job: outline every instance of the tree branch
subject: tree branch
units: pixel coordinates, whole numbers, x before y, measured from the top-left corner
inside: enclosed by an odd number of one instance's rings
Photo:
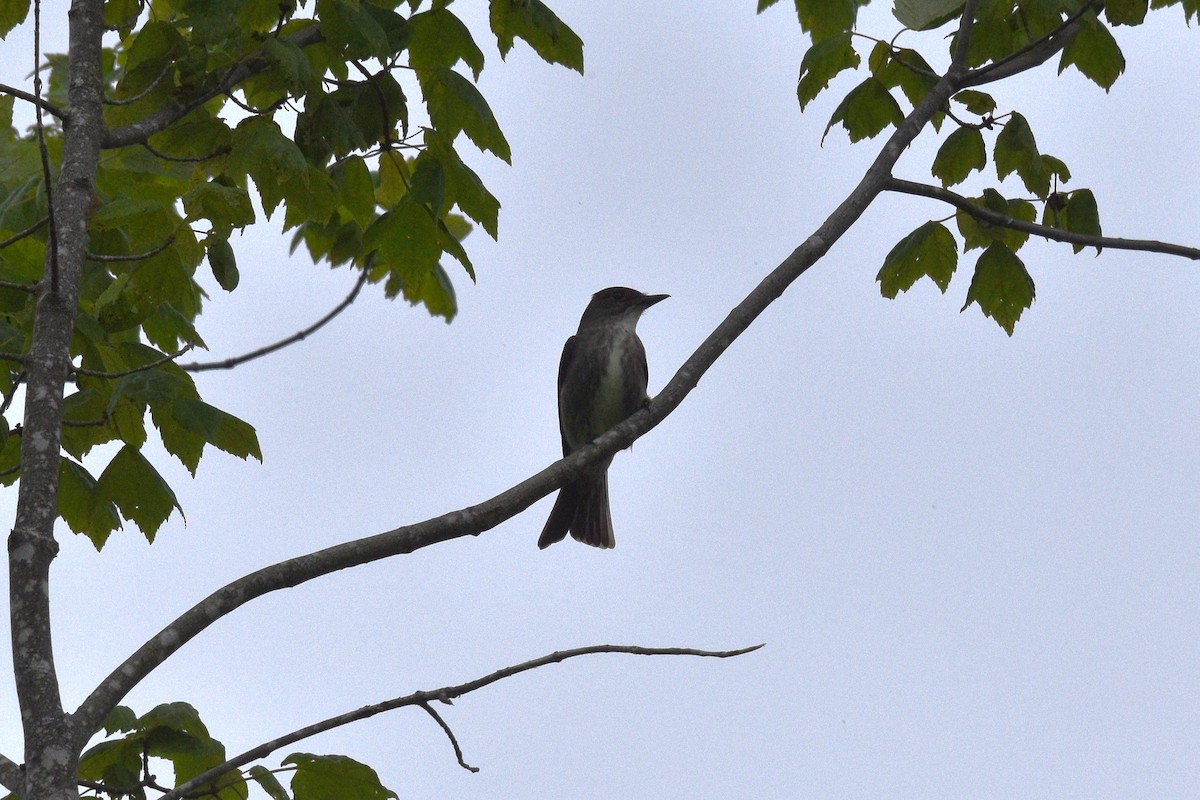
[[[49,216],[45,216],[37,222],[30,226],[24,230],[17,233],[0,242],[0,249],[7,247],[22,239],[27,237],[38,231],[38,230],[49,222]]]
[[[214,362],[196,362],[180,365],[181,369],[190,372],[198,372],[219,369],[231,369],[241,364],[261,357],[303,340],[321,328],[341,313],[354,302],[368,278],[368,272],[364,269],[349,294],[329,312],[310,326],[277,342],[257,349],[236,357]]]
[[[421,706],[437,720],[453,743],[460,765],[474,772],[479,770],[464,763],[461,750],[448,726],[428,704],[432,701],[446,702],[518,674],[580,656],[604,653],[617,653],[652,656],[662,655],[725,658],[740,656],[760,649],[764,644],[726,651],[712,651],[689,648],[656,648],[631,645],[610,645],[604,644],[558,651],[524,662],[506,667],[474,680],[433,690],[421,691],[357,709],[296,730],[248,750],[196,776],[157,800],[179,800],[209,784],[230,771],[262,758],[281,748],[330,730],[406,706]]]
[[[952,205],[979,220],[1044,238],[1084,246],[1150,252],[1180,256],[1194,260],[1200,260],[1200,249],[1157,241],[1106,237],[1068,231],[1014,218],[985,207],[961,195],[940,187],[890,177],[885,188],[890,191],[935,199]]]
[[[0,785],[2,785],[11,792],[15,794],[23,788],[23,772],[21,766],[2,754],[0,754]]]
[[[175,360],[192,349],[195,345],[190,343],[174,353],[165,354],[160,358],[141,366],[117,372],[107,372],[79,367],[73,367],[72,371],[76,374],[105,379],[114,379],[152,369]]]
[[[18,793],[25,798],[60,797],[63,786],[74,786],[78,751],[67,746],[73,733],[63,709],[54,658],[49,597],[49,569],[59,547],[53,535],[56,520],[64,388],[70,365],[70,346],[78,305],[81,270],[88,240],[87,221],[99,160],[99,143],[104,127],[101,102],[102,70],[103,4],[90,0],[73,0],[68,16],[69,33],[68,90],[71,124],[65,127],[59,168],[50,215],[54,226],[48,257],[57,268],[42,279],[26,363],[26,388],[20,462],[22,471],[14,523],[9,539],[9,610],[14,672],[26,753],[25,769]],[[34,2],[35,43],[41,3]]]
[[[92,261],[104,263],[115,262],[128,262],[146,260],[162,252],[172,245],[177,237],[174,231],[164,242],[147,251],[136,254],[103,254],[90,252],[86,252],[86,258]]]
[[[715,361],[783,291],[830,249],[884,189],[897,160],[933,116],[959,88],[965,71],[965,47],[957,47],[950,68],[899,124],[857,186],[814,233],[765,278],[728,315],[685,362],[660,393],[647,406],[584,447],[482,503],[399,528],[279,562],[232,581],[186,611],[127,658],[84,701],[72,717],[77,738],[84,742],[127,692],[166,659],[213,622],[262,594],[289,588],[330,573],[468,535],[479,535],[521,512],[565,483],[579,478],[587,468],[629,446],[677,408]],[[969,37],[978,0],[967,0],[958,34],[961,42]]]
[[[0,93],[4,93],[25,101],[41,109],[64,122],[69,116],[67,112],[35,94],[27,92],[18,88],[10,86],[6,84],[0,83]]]
[[[241,62],[228,72],[224,80],[185,103],[168,102],[162,108],[136,123],[110,129],[105,133],[102,147],[107,150],[132,144],[145,143],[148,139],[214,98],[231,92],[238,84],[268,67],[270,63],[259,56]],[[313,24],[287,39],[301,49],[322,39],[319,26]]]
[[[978,68],[970,72],[964,80],[963,87],[975,86],[997,81],[1039,66],[1064,48],[1079,30],[1078,20],[1086,13],[1097,8],[1092,4],[1086,4],[1077,11],[1069,16],[1056,28],[1017,51],[997,61]]]

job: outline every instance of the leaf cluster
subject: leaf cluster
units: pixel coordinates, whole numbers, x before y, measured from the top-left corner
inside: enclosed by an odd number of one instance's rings
[[[1040,150],[1029,121],[1015,109],[1000,113],[994,97],[973,87],[999,79],[1009,70],[1034,66],[1057,51],[1059,74],[1070,66],[1107,92],[1125,69],[1125,60],[1109,27],[1142,24],[1148,9],[1180,4],[1187,19],[1200,18],[1199,0],[1127,0],[1102,5],[1081,0],[982,0],[977,6],[966,55],[964,86],[930,121],[939,133],[948,119],[952,121],[930,168],[943,187],[957,186],[992,163],[997,183],[971,200],[983,213],[957,209],[954,230],[935,220],[920,226],[890,250],[877,277],[883,294],[891,299],[926,276],[944,293],[957,267],[960,241],[964,252],[980,249],[964,308],[974,304],[1010,334],[1035,295],[1034,281],[1017,253],[1030,235],[1007,226],[1004,220],[1039,222],[1049,228],[1094,236],[1102,234],[1096,200],[1089,188],[1065,189],[1071,174],[1064,161]],[[813,0],[795,0],[798,19],[813,41],[801,60],[796,96],[804,110],[842,74],[864,70],[868,73],[842,97],[828,121],[826,135],[835,127],[845,129],[852,143],[871,138],[899,125],[941,76],[917,50],[896,45],[899,35],[887,42],[855,32],[854,4]],[[964,0],[894,0],[893,14],[907,32],[936,31],[952,24],[955,31],[945,38],[949,56],[957,46],[957,29],[964,7]],[[999,188],[1008,178],[1018,181],[1029,197],[1006,197]],[[873,42],[868,53],[860,52],[859,42]],[[759,0],[760,12],[777,0]],[[814,9],[825,11],[817,22]]]
[[[225,745],[211,736],[195,708],[183,701],[159,705],[140,717],[128,707],[118,706],[105,721],[102,731],[106,738],[82,753],[78,773],[81,785],[87,788],[81,798],[147,800],[147,789],[163,792],[179,787],[208,770],[226,763]],[[249,783],[253,782],[273,800],[394,800],[397,795],[383,785],[373,768],[345,756],[297,752],[283,758],[281,770],[271,770],[257,763],[244,771],[232,768],[187,796],[217,800],[246,800]],[[173,770],[173,783],[165,787],[152,772],[153,759],[167,762]],[[286,788],[276,775],[280,772],[291,772],[291,780]]]
[[[66,399],[59,513],[69,527],[100,545],[128,520],[151,539],[179,504],[172,489],[141,451],[153,426],[166,450],[194,475],[206,444],[243,458],[262,457],[252,426],[205,402],[191,376],[170,359],[183,348],[205,346],[197,325],[207,297],[201,283],[204,264],[221,290],[236,291],[241,276],[236,234],[262,217],[282,216],[282,225],[316,262],[362,271],[390,297],[402,297],[449,321],[458,310],[445,256],[475,274],[463,240],[476,224],[496,238],[500,203],[459,153],[463,140],[507,162],[511,147],[477,84],[486,59],[471,32],[445,3],[416,0],[220,0],[105,0],[103,19],[112,32],[103,54],[105,138],[88,225],[88,258],[83,268],[77,322],[71,346],[76,381]],[[0,371],[0,393],[7,411],[23,379],[19,357],[29,347],[36,294],[47,256],[47,199],[36,132],[13,128],[13,96],[0,95],[0,353],[13,356]],[[521,40],[544,60],[583,72],[580,38],[539,0],[490,0],[489,23],[502,58]],[[11,484],[20,478],[20,427],[0,424],[0,482]],[[47,100],[69,113],[67,58],[47,56]],[[8,3],[0,14],[0,37],[27,18],[28,4]],[[53,120],[43,132],[53,171],[57,171],[63,131]]]

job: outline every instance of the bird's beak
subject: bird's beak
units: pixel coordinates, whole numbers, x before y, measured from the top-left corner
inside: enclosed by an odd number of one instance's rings
[[[670,297],[670,295],[664,294],[659,294],[657,295],[649,295],[645,296],[641,304],[644,309],[654,305]]]

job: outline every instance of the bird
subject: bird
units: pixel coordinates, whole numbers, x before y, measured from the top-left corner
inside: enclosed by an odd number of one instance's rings
[[[670,296],[664,294],[648,295],[626,287],[609,287],[594,294],[582,315],[577,332],[565,341],[558,372],[558,401],[559,423],[564,457],[572,454],[649,403],[647,392],[648,370],[644,347],[636,332],[637,323],[644,311]],[[607,472],[612,456],[590,467],[576,480],[562,487],[537,543],[541,550],[571,534],[577,541],[607,550],[615,546],[608,494]]]

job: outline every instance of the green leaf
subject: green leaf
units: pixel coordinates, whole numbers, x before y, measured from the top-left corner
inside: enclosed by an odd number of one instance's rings
[[[107,735],[135,730],[137,723],[137,717],[134,711],[126,706],[118,705],[106,717],[101,727]]]
[[[921,277],[929,277],[944,294],[955,270],[958,258],[957,246],[953,234],[941,223],[930,221],[919,227],[895,245],[885,258],[877,277],[882,295],[893,300],[900,292],[909,290]]]
[[[1061,56],[1058,71],[1060,75],[1069,66],[1074,66],[1086,77],[1101,87],[1107,92],[1125,70],[1125,59],[1116,41],[1106,27],[1092,15],[1088,14],[1079,20],[1079,31],[1064,48]]]
[[[429,271],[437,263],[442,251],[435,222],[429,210],[406,196],[399,201],[394,209],[382,215],[364,232],[363,248],[366,253],[376,251],[378,261],[407,272],[417,273]]]
[[[365,11],[357,0],[317,0],[316,9],[321,25],[321,31],[327,43],[341,56],[348,59],[358,59],[366,57],[373,57],[386,60],[392,53],[386,32],[373,15]]]
[[[851,142],[856,142],[876,135],[889,125],[898,125],[903,119],[903,113],[898,104],[886,87],[878,78],[869,77],[847,95],[835,110],[826,128],[825,136],[836,123],[840,122],[847,131]]]
[[[316,76],[313,71],[311,63],[301,48],[286,39],[273,36],[266,38],[263,47],[263,53],[277,68],[290,92],[298,95],[320,87]]]
[[[354,156],[337,163],[331,173],[338,190],[338,203],[361,228],[365,229],[375,217],[376,203],[372,178],[369,169],[361,156]]]
[[[202,218],[210,220],[215,226],[240,228],[254,223],[255,216],[249,195],[244,188],[226,185],[215,181],[208,181],[199,184],[189,192],[182,199],[187,221],[192,221]]]
[[[1035,285],[1020,259],[1010,250],[1002,244],[994,243],[983,252],[978,260],[963,310],[976,302],[984,315],[994,320],[1011,336],[1024,310],[1031,306],[1035,296]]]
[[[964,0],[894,0],[893,15],[901,24],[910,29],[918,31],[935,29],[950,20],[960,16],[964,5]]]
[[[1029,191],[1041,198],[1045,198],[1049,190],[1050,173],[1045,166],[1038,151],[1034,136],[1026,120],[1021,114],[1014,112],[997,137],[994,146],[994,155],[997,175],[1002,180],[1015,171]]]
[[[273,800],[293,800],[289,794],[271,771],[261,765],[253,765],[246,770],[249,777],[259,784],[260,788]]]
[[[510,52],[517,37],[523,40],[547,63],[557,63],[584,74],[583,41],[540,0],[490,0],[490,24],[503,59]]]
[[[153,542],[156,533],[174,509],[183,512],[173,492],[167,483],[137,449],[126,444],[110,462],[98,480],[96,488],[96,499],[98,503],[113,502],[125,518],[135,523],[149,541]]]
[[[205,441],[225,452],[243,459],[253,456],[261,462],[262,455],[254,428],[245,422],[198,399],[187,397],[179,397],[174,402],[171,415],[181,426],[203,437]]]
[[[6,0],[0,6],[0,39],[4,39],[11,30],[24,21],[30,8],[30,0]]]
[[[484,185],[476,173],[463,163],[448,140],[431,130],[426,132],[426,152],[437,158],[441,165],[445,176],[447,200],[456,204],[463,213],[481,225],[493,239],[497,239],[500,202]]]
[[[458,17],[444,7],[416,14],[410,18],[411,38],[408,44],[410,66],[419,69],[424,68],[453,67],[461,60],[466,63],[477,81],[484,64],[484,57],[467,28]]]
[[[802,30],[809,33],[814,44],[828,37],[850,31],[854,26],[858,8],[857,0],[794,0],[797,14]]]
[[[417,157],[413,166],[413,171],[409,181],[409,194],[416,202],[425,204],[431,208],[435,216],[440,216],[445,202],[445,172],[440,162],[434,157],[423,152]]]
[[[1102,236],[1102,231],[1099,219],[1097,203],[1091,190],[1081,189],[1070,193],[1063,214],[1063,228],[1072,232],[1096,236]],[[1075,253],[1081,252],[1085,245],[1074,244],[1073,248]],[[1102,248],[1096,247],[1098,256]]]
[[[99,500],[97,496],[97,482],[83,466],[65,457],[60,459],[58,502],[58,514],[75,533],[86,535],[99,552],[113,531],[121,527],[121,520],[113,503]]]
[[[233,133],[233,148],[225,164],[231,173],[238,175],[250,175],[259,191],[264,210],[269,218],[284,196],[284,191],[295,179],[304,175],[308,168],[304,155],[292,140],[284,135],[275,121],[269,118],[255,116],[242,121]]]
[[[511,163],[511,152],[508,144],[484,98],[470,82],[450,68],[417,70],[431,122],[436,129],[452,141],[459,132],[464,132],[477,147],[493,153],[507,163]]]
[[[836,75],[847,69],[856,69],[862,60],[852,46],[850,33],[844,32],[823,39],[808,49],[803,56],[797,87],[797,96],[802,110],[825,89]]]
[[[874,73],[884,84],[887,88],[900,88],[911,104],[915,106],[937,82],[936,73],[920,53],[911,49],[901,49],[893,51],[885,46],[886,57]]]
[[[351,115],[352,103],[342,104],[329,95],[316,91],[306,94],[304,110],[298,115],[295,130],[295,143],[306,157],[315,164],[325,164],[331,155],[341,157],[353,151],[367,147],[367,139]]]
[[[238,285],[240,277],[236,262],[236,256],[227,238],[210,238],[207,250],[208,259],[211,271],[219,286],[227,292],[232,292]]]
[[[291,787],[295,800],[386,800],[397,797],[395,793],[383,786],[375,770],[367,765],[345,756],[326,755],[322,756],[305,753],[293,753],[283,761],[283,765],[296,765],[296,770],[292,776]]]
[[[992,113],[996,110],[996,103],[992,96],[984,92],[973,90],[961,90],[950,99],[965,106],[968,112],[981,116]]]
[[[963,182],[973,170],[982,170],[986,165],[986,150],[982,133],[976,128],[963,127],[953,132],[941,146],[933,162],[931,171],[933,175],[941,181],[943,186],[951,186]]]
[[[1007,230],[1001,226],[981,221],[960,208],[956,213],[956,222],[960,233],[964,240],[964,252],[978,248],[985,248],[996,242],[1003,242]],[[1008,215],[1009,203],[998,191],[988,188],[981,197],[971,198],[973,202],[998,214]]]
[[[1139,25],[1143,22],[1149,7],[1149,0],[1106,0],[1104,7],[1105,16],[1111,25]]]

